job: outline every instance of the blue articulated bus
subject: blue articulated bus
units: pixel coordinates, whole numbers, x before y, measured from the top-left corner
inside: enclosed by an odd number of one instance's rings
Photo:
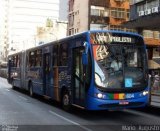
[[[68,110],[72,106],[76,106],[83,109],[92,110],[114,110],[128,108],[144,107],[148,102],[148,94],[149,90],[148,83],[146,48],[142,37],[138,34],[115,31],[88,31],[56,41],[33,48],[8,56],[8,80],[11,85],[29,91],[30,95],[36,94],[41,95],[62,103],[64,109]]]

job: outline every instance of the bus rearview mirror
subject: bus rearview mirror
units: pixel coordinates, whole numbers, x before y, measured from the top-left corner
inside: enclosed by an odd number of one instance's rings
[[[83,65],[87,65],[88,63],[88,59],[87,55],[88,57],[89,44],[88,42],[84,42],[84,49],[85,49],[82,55],[82,61]]]
[[[83,65],[87,65],[88,63],[88,58],[86,53],[84,52],[83,51],[82,57],[82,61]]]
[[[85,53],[88,54],[89,44],[88,42],[84,42]]]

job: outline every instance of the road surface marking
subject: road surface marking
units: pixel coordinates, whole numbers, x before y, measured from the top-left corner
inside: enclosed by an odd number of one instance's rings
[[[141,116],[148,117],[149,118],[153,118],[153,117],[157,119],[158,119],[160,118],[154,115],[151,115],[144,112],[131,110],[126,109],[123,111],[134,114]]]
[[[62,116],[52,111],[49,111],[50,113],[59,117],[62,119],[67,121],[73,124],[78,126],[87,131],[92,131],[92,130],[88,128],[81,125],[80,124],[73,121]]]
[[[19,96],[20,98],[27,101],[27,98],[23,97],[24,96]]]
[[[6,91],[11,91],[8,89],[6,89]]]

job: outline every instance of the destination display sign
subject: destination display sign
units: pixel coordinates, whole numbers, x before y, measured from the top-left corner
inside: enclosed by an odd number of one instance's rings
[[[133,37],[129,35],[127,37],[126,33],[124,36],[124,34],[116,33],[103,32],[97,33],[98,32],[94,33],[91,33],[90,38],[91,43],[94,44],[103,44],[118,43],[135,43],[135,37]]]
[[[115,37],[111,36],[110,40],[111,38],[111,42],[123,42],[132,43],[132,38],[128,37]]]

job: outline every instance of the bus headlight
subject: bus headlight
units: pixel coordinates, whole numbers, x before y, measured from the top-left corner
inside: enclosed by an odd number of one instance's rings
[[[102,93],[98,93],[97,92],[96,97],[100,99],[104,98],[104,95]]]
[[[143,93],[143,96],[145,96],[150,92],[146,91],[143,91],[142,95]]]

